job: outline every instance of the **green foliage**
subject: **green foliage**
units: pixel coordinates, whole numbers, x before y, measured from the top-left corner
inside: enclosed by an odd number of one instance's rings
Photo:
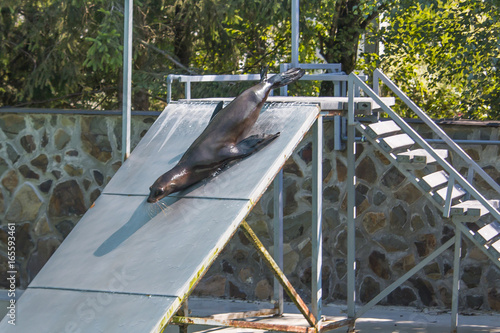
[[[498,65],[500,54],[499,42],[500,34],[500,13],[498,1],[481,1],[465,0],[443,1],[420,0],[405,2],[403,6],[393,8],[386,17],[390,26],[380,32],[386,50],[380,59],[373,55],[369,55],[364,59],[373,66],[382,67],[413,100],[434,117],[460,117],[476,119],[500,119],[500,73]],[[400,113],[407,115],[408,110],[401,108]]]
[[[500,118],[499,72],[498,68],[500,29],[498,0],[483,1],[463,0],[444,1],[436,0],[301,0],[300,11],[301,42],[299,61],[308,63],[327,62],[342,63],[344,71],[381,67],[404,89],[406,93],[434,117]],[[30,106],[63,108],[118,109],[121,103],[123,24],[123,1],[103,0],[40,1],[24,0],[4,0],[0,6],[0,106]],[[166,93],[166,74],[258,73],[263,66],[270,66],[269,72],[277,72],[279,63],[290,62],[291,45],[290,0],[134,0],[133,109],[163,109]],[[359,63],[357,57],[358,41],[375,17],[382,11],[390,26],[375,33],[375,37],[384,42],[386,52],[381,56],[366,53]],[[209,85],[193,85],[193,96],[235,96],[249,84],[213,84]],[[300,82],[291,86],[292,92],[304,95],[329,94],[331,87],[314,82]],[[183,89],[178,85],[173,86],[174,99],[183,98]],[[406,116],[408,111],[400,106],[400,113]]]

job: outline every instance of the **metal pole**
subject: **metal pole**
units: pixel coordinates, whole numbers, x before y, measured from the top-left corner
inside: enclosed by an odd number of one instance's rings
[[[353,77],[354,74],[350,74],[348,82],[348,119],[347,134],[348,138],[347,147],[347,162],[348,166],[347,181],[347,287],[348,317],[354,319],[356,315],[355,310],[355,220],[356,216],[355,197],[355,186],[356,182],[355,171],[355,155],[356,151],[355,134],[354,105],[354,99],[355,85]]]
[[[292,30],[291,32],[292,36],[291,63],[292,67],[298,67],[299,61],[299,33],[300,35],[299,26],[299,0],[292,0],[291,26]]]
[[[282,271],[283,267],[283,170],[280,170],[274,180],[274,254],[274,258],[278,266]],[[274,280],[274,298],[276,302],[275,306],[278,310],[279,315],[283,315],[283,288],[276,277]]]
[[[131,121],[131,91],[132,69],[132,44],[133,0],[125,0],[124,13],[124,40],[123,63],[123,85],[122,108],[122,161],[126,160],[130,154],[130,143]]]
[[[319,322],[322,315],[322,172],[323,128],[323,123],[321,113],[313,126],[313,154],[312,205],[312,278],[312,312]]]
[[[452,294],[451,324],[452,328],[451,332],[457,332],[458,320],[458,304],[459,300],[460,268],[461,244],[461,237],[462,235],[460,230],[457,226],[455,229],[455,237],[454,260],[454,264]]]

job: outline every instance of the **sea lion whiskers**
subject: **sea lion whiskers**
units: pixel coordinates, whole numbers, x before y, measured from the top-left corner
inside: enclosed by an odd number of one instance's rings
[[[161,200],[157,200],[159,201],[155,202],[151,205],[147,205],[146,211],[147,210],[148,217],[151,219],[158,215],[161,211],[165,216],[171,209],[167,203]]]
[[[158,204],[162,213],[165,215],[167,215],[167,214],[171,208],[171,207],[167,205],[168,204],[163,201],[159,201]]]

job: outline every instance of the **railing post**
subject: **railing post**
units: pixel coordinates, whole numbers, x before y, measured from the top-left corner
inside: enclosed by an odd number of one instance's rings
[[[172,95],[172,87],[173,77],[170,75],[168,75],[167,78],[167,103],[168,105],[171,101]]]
[[[376,94],[380,96],[380,79],[379,70],[377,69],[375,69],[373,73],[373,90]]]
[[[312,193],[312,311],[317,320],[320,321],[322,314],[322,177],[322,166],[323,134],[323,123],[321,113],[313,126],[313,160]]]
[[[458,304],[459,300],[460,268],[461,246],[461,232],[459,228],[455,226],[455,237],[454,260],[453,283],[452,289],[452,303],[451,320],[452,332],[457,332],[458,322]]]
[[[451,174],[450,173],[448,180],[448,184],[446,194],[445,202],[443,210],[443,217],[448,218],[450,217],[450,212],[452,199],[453,191],[455,183],[455,177]]]
[[[287,96],[287,90],[288,86],[286,85],[281,87],[280,88],[280,96]],[[283,64],[280,64],[280,73],[285,72],[287,69],[288,71],[288,66],[289,65],[281,63]]]
[[[185,96],[186,100],[190,100],[191,98],[191,81],[187,80],[185,83]]]
[[[355,304],[355,232],[355,220],[356,216],[355,197],[355,186],[356,182],[355,171],[355,156],[356,152],[355,133],[354,104],[355,85],[353,76],[354,74],[350,73],[348,81],[348,113],[347,136],[347,202],[347,291],[348,313],[348,318],[354,319],[356,315]]]
[[[281,169],[274,179],[274,220],[273,218],[274,226],[274,250],[273,256],[279,268],[283,270],[283,169]],[[283,287],[275,277],[274,280],[274,300],[276,301],[275,308],[278,308],[279,315],[283,315]]]
[[[474,168],[469,165],[468,167],[467,180],[471,185],[473,185],[474,173]],[[464,199],[467,200],[471,199],[470,198],[470,194],[468,190],[467,192]]]

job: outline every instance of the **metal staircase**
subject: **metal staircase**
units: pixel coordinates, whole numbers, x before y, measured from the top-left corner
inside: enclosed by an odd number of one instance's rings
[[[349,105],[347,133],[348,163],[354,163],[355,145],[355,135],[357,131],[380,150],[384,156],[424,194],[441,211],[444,218],[450,218],[455,227],[455,237],[436,251],[432,256],[437,256],[454,243],[455,249],[452,312],[452,331],[456,331],[457,323],[460,254],[462,234],[478,247],[496,265],[500,268],[500,215],[499,210],[500,186],[386,76],[379,69],[374,74],[374,88],[372,89],[355,75],[351,74],[348,81]],[[447,149],[435,149],[388,106],[384,104],[379,95],[379,81],[381,81],[412,109],[415,114],[447,145]],[[353,91],[360,89],[382,107],[382,112],[387,114],[389,118],[370,117],[371,122],[364,122],[354,116]],[[353,289],[348,292],[352,298],[348,303],[350,316],[357,318],[407,279],[399,279],[359,311],[355,310]],[[356,215],[354,204],[355,179],[348,184],[348,220],[353,226]],[[474,185],[474,176],[482,178],[496,193],[496,198],[486,198]],[[467,167],[465,175],[455,169],[448,160],[450,153],[454,158],[460,158]],[[354,234],[350,238],[350,248],[354,249]],[[415,266],[415,272],[428,262]],[[350,274],[354,275],[354,265],[350,265]]]
[[[394,163],[424,194],[429,196],[436,205],[443,213],[443,217],[451,217],[454,222],[459,225],[462,231],[467,229],[465,233],[494,263],[500,267],[500,223],[496,220],[490,223],[482,221],[490,214],[498,214],[499,200],[486,200],[494,209],[488,209],[487,205],[482,204],[482,197],[472,194],[468,196],[469,192],[457,181],[453,181],[461,175],[451,166],[453,171],[447,173],[445,165],[432,156],[429,150],[421,148],[413,148],[415,144],[414,140],[400,129],[392,119],[387,121],[380,121],[366,126],[358,122],[357,129],[364,134],[369,141],[380,148]],[[416,176],[412,171],[417,170],[428,170],[427,165],[441,165],[441,170],[430,172]],[[440,159],[445,161],[448,156],[448,150],[442,149],[433,149]],[[478,199],[466,199],[471,196]],[[472,186],[466,179],[462,180]]]

